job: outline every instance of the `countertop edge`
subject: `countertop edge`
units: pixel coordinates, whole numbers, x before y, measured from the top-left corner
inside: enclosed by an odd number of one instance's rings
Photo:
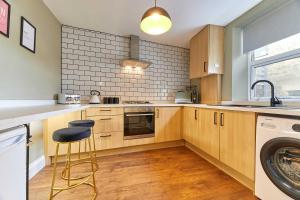
[[[0,130],[2,130],[16,126],[30,123],[30,122],[43,120],[53,116],[82,110],[89,108],[117,107],[137,107],[135,106],[142,107],[184,107],[203,108],[221,110],[237,111],[246,112],[252,112],[260,114],[272,114],[277,115],[296,116],[300,116],[300,109],[278,109],[256,108],[234,107],[222,106],[218,106],[202,104],[119,104],[115,105],[111,104],[103,104],[97,105],[85,104],[80,105],[63,105],[41,106],[37,106],[18,108],[20,107],[14,108],[0,109],[0,118],[1,116],[1,111],[5,111],[0,122]],[[27,115],[25,111],[21,114],[17,113],[18,109],[25,109],[29,110],[32,109],[36,109],[37,111],[33,113],[29,111]]]

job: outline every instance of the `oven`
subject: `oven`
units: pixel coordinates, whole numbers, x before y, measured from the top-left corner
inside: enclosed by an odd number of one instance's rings
[[[154,107],[125,107],[124,112],[124,139],[127,140],[133,139],[144,138],[154,137],[155,135],[155,111]]]

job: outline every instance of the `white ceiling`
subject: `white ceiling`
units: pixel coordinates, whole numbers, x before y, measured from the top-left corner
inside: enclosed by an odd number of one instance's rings
[[[226,25],[263,0],[158,0],[158,6],[165,8],[169,13],[173,22],[173,28],[168,32],[159,36],[154,36],[148,35],[142,32],[139,27],[141,17],[146,10],[154,5],[154,0],[43,0],[50,9],[62,24],[116,34],[126,36],[132,34],[139,35],[142,39],[160,43],[183,47],[188,47],[190,38],[200,30],[207,24]]]

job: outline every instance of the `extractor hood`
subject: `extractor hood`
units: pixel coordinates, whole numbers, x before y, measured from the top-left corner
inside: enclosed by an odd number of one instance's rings
[[[136,68],[142,68],[144,69],[149,67],[152,63],[147,61],[143,61],[139,59],[140,50],[139,52],[140,45],[139,44],[140,40],[138,36],[132,35],[130,37],[130,58],[122,60],[121,62],[121,66],[123,67]]]

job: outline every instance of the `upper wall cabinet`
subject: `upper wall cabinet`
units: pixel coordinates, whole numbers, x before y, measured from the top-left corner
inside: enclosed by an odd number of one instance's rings
[[[213,74],[223,74],[224,68],[224,27],[213,25],[208,25],[191,39],[190,44],[190,79],[199,78],[207,76]]]

